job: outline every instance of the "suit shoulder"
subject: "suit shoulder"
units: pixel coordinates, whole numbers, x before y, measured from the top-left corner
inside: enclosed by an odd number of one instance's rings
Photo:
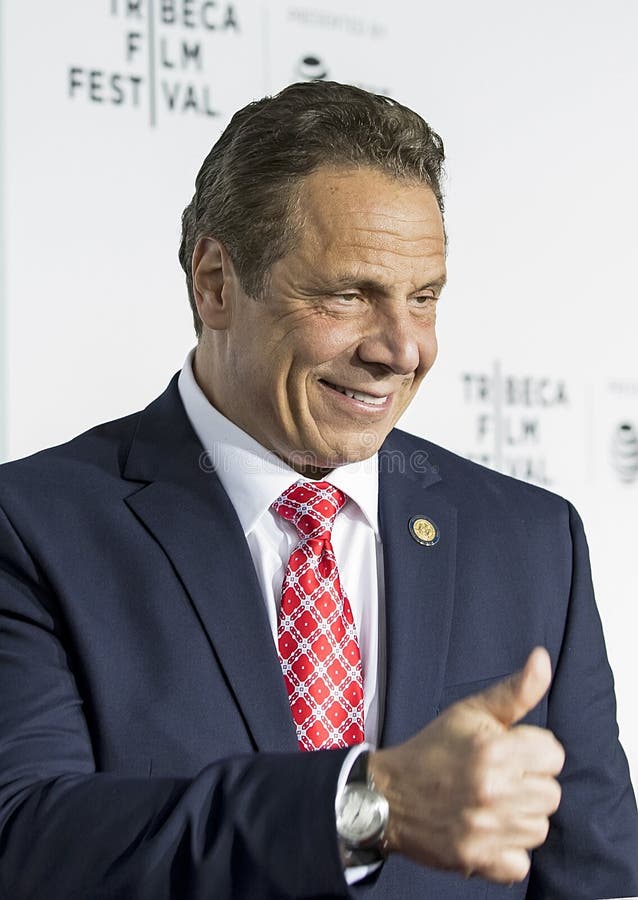
[[[140,416],[139,411],[114,420],[99,424],[61,444],[41,450],[29,456],[0,465],[0,490],[3,494],[17,492],[31,494],[41,489],[43,484],[51,487],[56,483],[85,484],[105,478],[119,477],[130,447]]]

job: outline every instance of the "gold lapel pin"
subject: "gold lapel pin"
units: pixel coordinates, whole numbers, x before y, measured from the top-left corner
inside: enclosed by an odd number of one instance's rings
[[[410,533],[414,540],[418,543],[425,546],[433,546],[439,541],[439,529],[433,521],[422,516],[414,516],[409,521],[408,525]]]

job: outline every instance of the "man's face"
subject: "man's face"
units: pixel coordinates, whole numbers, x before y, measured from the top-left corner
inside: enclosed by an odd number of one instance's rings
[[[369,457],[376,451],[410,402],[436,357],[435,319],[437,298],[445,281],[445,241],[441,215],[434,195],[427,186],[394,179],[372,169],[348,170],[323,168],[306,178],[300,193],[300,236],[295,248],[272,266],[269,293],[258,301],[244,294],[235,275],[223,287],[232,311],[221,341],[223,371],[212,385],[213,400],[221,412],[300,472],[311,473]]]

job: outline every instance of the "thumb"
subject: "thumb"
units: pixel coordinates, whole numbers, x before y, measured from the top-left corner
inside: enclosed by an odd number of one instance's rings
[[[550,686],[552,676],[550,656],[544,647],[536,647],[530,654],[523,669],[477,695],[473,698],[489,713],[505,726],[512,726],[521,719],[540,702]]]

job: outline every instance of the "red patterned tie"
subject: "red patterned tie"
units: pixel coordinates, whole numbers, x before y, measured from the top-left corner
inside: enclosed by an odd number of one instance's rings
[[[364,719],[362,667],[357,635],[349,602],[342,589],[331,541],[331,532],[335,516],[348,500],[344,493],[325,481],[311,482],[299,481],[286,490],[272,505],[272,509],[296,527],[302,540],[292,551],[284,576],[278,632],[278,650],[300,749],[313,750],[351,746],[364,741]]]

